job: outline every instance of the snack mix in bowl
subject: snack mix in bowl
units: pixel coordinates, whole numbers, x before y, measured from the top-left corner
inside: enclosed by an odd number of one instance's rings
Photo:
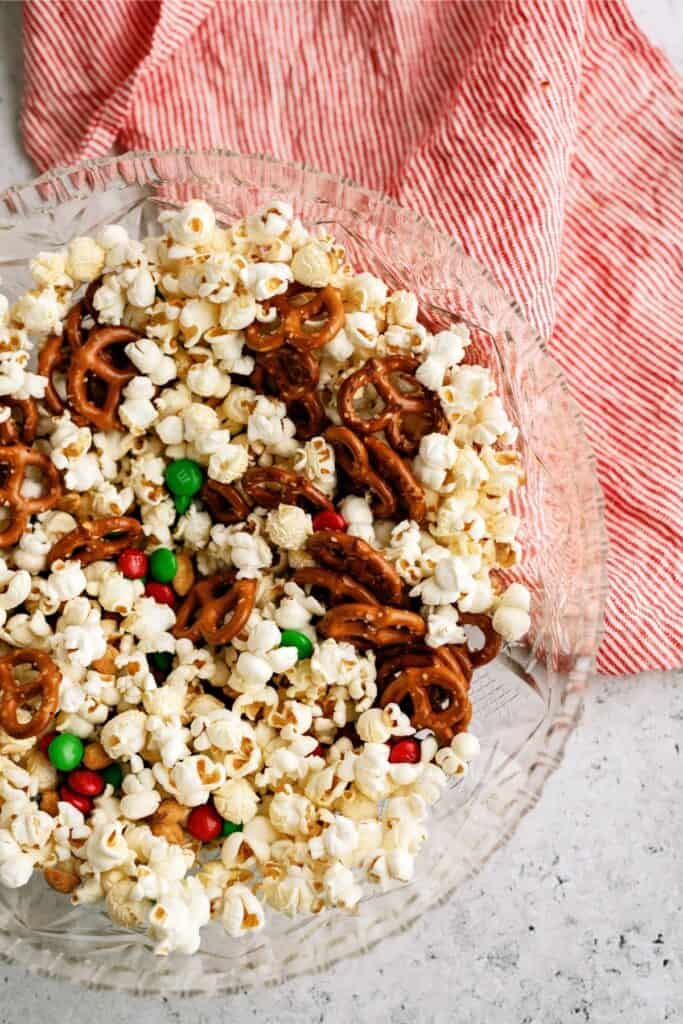
[[[435,333],[426,328],[415,296],[349,264],[344,249],[323,226],[309,232],[282,200],[224,227],[204,200],[190,200],[183,208],[161,212],[156,232],[139,242],[115,224],[29,262],[35,285],[12,304],[0,297],[0,550],[0,885],[19,889],[37,873],[75,905],[100,903],[118,927],[147,930],[158,954],[197,952],[202,928],[214,919],[234,938],[255,933],[276,913],[311,915],[333,907],[353,911],[368,888],[411,881],[427,832],[429,813],[449,781],[465,775],[480,746],[468,728],[472,674],[529,631],[529,591],[506,575],[521,556],[509,496],[525,482],[516,437],[489,371],[467,352],[471,334],[463,323]]]

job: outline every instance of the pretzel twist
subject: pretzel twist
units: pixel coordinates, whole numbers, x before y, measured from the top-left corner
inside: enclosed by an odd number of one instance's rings
[[[341,297],[338,290],[330,286],[320,289],[309,289],[295,283],[289,287],[286,293],[266,300],[262,303],[264,311],[275,310],[275,317],[267,322],[255,321],[246,328],[246,345],[256,352],[270,352],[288,343],[298,350],[307,351],[318,349],[333,339],[344,324],[345,316]]]
[[[406,354],[369,359],[357,370],[344,380],[338,395],[338,409],[343,423],[357,433],[366,436],[384,431],[393,450],[409,455],[416,454],[421,438],[428,432],[446,432],[447,425],[437,397],[417,381],[414,374],[420,362],[415,358]],[[355,406],[356,396],[371,385],[384,404],[380,411],[364,416]]]
[[[142,524],[134,518],[125,516],[113,516],[84,522],[58,540],[49,551],[47,561],[50,567],[56,560],[77,559],[84,565],[110,558],[135,544],[142,535]]]
[[[30,515],[49,510],[57,504],[63,491],[59,472],[47,455],[23,444],[0,445],[0,505],[5,506],[9,513],[9,520],[0,533],[0,548],[7,547],[17,542],[27,527]],[[42,495],[29,497],[22,492],[27,481],[27,471],[30,467],[40,472],[43,479]]]
[[[433,731],[439,743],[446,746],[457,733],[466,729],[473,713],[468,693],[469,684],[464,672],[459,673],[444,665],[435,664],[431,666],[415,666],[404,668],[385,688],[380,699],[380,706],[384,707],[390,703],[409,702],[411,723],[417,729],[428,728]]]
[[[377,551],[362,539],[340,531],[318,531],[307,539],[307,549],[315,559],[325,567],[339,573],[349,575],[366,587],[383,603],[389,605],[403,605],[406,599],[404,584],[396,569]]]
[[[296,425],[296,436],[301,440],[308,440],[320,433],[326,420],[326,415],[316,389],[319,379],[319,363],[311,353],[305,350],[297,350],[288,345],[283,345],[280,349],[258,353],[256,357],[256,367],[251,376],[250,385],[259,393],[269,392],[278,396],[286,405],[289,417]]]
[[[299,586],[306,587],[323,592],[325,605],[331,607],[348,602],[354,603],[375,604],[379,603],[371,591],[350,576],[327,569],[315,567],[305,567],[295,571],[293,579]]]
[[[127,328],[106,326],[94,328],[85,343],[71,352],[67,374],[67,394],[69,406],[90,423],[103,431],[123,429],[118,417],[118,407],[124,386],[136,375],[136,371],[126,356],[122,366],[116,366],[114,359],[117,349],[137,339],[139,334]],[[100,394],[92,394],[96,387]]]
[[[245,493],[256,505],[270,509],[284,503],[298,506],[314,512],[331,509],[332,506],[328,498],[305,477],[290,470],[278,467],[254,467],[247,470],[242,479]]]
[[[419,523],[425,520],[427,508],[423,490],[409,467],[391,447],[380,439],[368,437],[362,440],[347,427],[333,426],[326,431],[324,436],[335,450],[336,462],[350,483],[361,493],[369,489],[375,495],[374,512],[377,518],[392,518],[399,507],[404,507],[409,518]]]
[[[9,417],[0,423],[0,444],[5,445],[20,443],[29,445],[35,440],[38,424],[38,408],[35,399],[31,397],[23,399],[5,395],[0,401],[0,407],[9,409]]]
[[[246,624],[253,609],[256,595],[257,583],[254,579],[235,580],[234,573],[219,573],[194,584],[178,609],[172,634],[180,639],[186,638],[196,642],[202,638],[209,644],[226,644],[239,634]]]
[[[426,624],[419,614],[408,610],[365,603],[348,603],[332,608],[317,624],[316,628],[319,634],[325,637],[348,642],[360,649],[379,648],[397,644],[410,644],[424,636],[426,631]]]
[[[0,660],[0,725],[7,734],[18,740],[37,736],[46,731],[51,724],[57,711],[61,675],[56,665],[46,653],[32,648],[14,651]],[[16,680],[14,669],[19,665],[29,665],[37,671],[35,679],[25,682]],[[20,708],[36,697],[40,697],[40,704],[37,710],[33,710],[27,722],[20,722],[18,715]]]
[[[227,525],[233,525],[246,519],[250,511],[249,504],[234,485],[224,483],[208,478],[205,482],[200,493],[201,498],[210,511],[214,521]]]

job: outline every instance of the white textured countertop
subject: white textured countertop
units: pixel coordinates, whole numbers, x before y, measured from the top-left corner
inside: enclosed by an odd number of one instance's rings
[[[683,1021],[683,859],[681,855],[683,760],[683,671],[595,682],[587,695],[584,721],[571,740],[563,766],[549,782],[540,805],[528,815],[509,844],[493,858],[477,878],[412,929],[349,964],[269,990],[214,1001],[148,1000],[82,990],[64,983],[29,977],[23,970],[0,964],[0,1024],[65,1020],[99,1020],[159,1024],[192,1020],[198,1024],[257,1021],[269,1024],[360,1022],[507,1024],[616,1024],[659,1024]],[[34,175],[21,150],[16,126],[21,82],[20,5],[0,2],[0,187]],[[642,25],[683,70],[683,0],[638,0],[631,5]]]

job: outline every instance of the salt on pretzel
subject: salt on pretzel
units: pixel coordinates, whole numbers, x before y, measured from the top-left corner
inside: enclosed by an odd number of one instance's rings
[[[320,289],[305,288],[298,284],[292,284],[285,293],[266,300],[261,304],[265,312],[275,311],[273,318],[265,321],[257,320],[246,328],[246,345],[256,352],[267,352],[275,350],[288,343],[297,350],[308,351],[320,348],[332,340],[344,324],[345,318],[343,305],[339,291],[331,286]]]
[[[414,357],[403,354],[379,358],[371,358],[343,381],[338,394],[338,411],[344,424],[362,436],[384,432],[392,449],[403,454],[413,455],[417,452],[421,438],[429,432],[446,432],[447,424],[437,396],[417,381],[415,374],[420,362]],[[366,416],[356,407],[356,396],[370,387],[383,404],[379,410],[372,409]]]
[[[399,507],[404,508],[409,518],[420,524],[425,520],[427,510],[424,491],[409,467],[395,450],[383,441],[374,437],[359,438],[349,427],[333,426],[326,431],[324,436],[333,447],[337,463],[352,486],[361,493],[370,490],[375,496],[373,510],[376,518],[392,518]]]
[[[49,551],[47,558],[48,567],[58,560],[77,559],[84,565],[110,558],[124,550],[135,545],[142,535],[142,524],[135,518],[124,516],[112,516],[84,522],[58,540]]]
[[[55,663],[45,652],[31,648],[14,651],[0,659],[0,725],[6,733],[16,739],[23,739],[38,736],[51,726],[57,710],[61,674]],[[19,722],[19,710],[37,697],[41,697],[39,707],[31,711],[29,720]],[[28,665],[36,671],[35,678],[25,681],[17,680],[15,670],[19,665]]]

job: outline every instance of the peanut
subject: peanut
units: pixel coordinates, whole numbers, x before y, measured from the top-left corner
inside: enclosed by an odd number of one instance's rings
[[[170,843],[181,845],[185,842],[186,836],[183,827],[189,816],[190,810],[173,799],[167,799],[162,801],[150,822],[150,827],[153,834],[164,838]]]
[[[58,813],[58,806],[59,796],[56,790],[46,790],[40,794],[40,809],[51,816],[56,817]]]
[[[84,751],[83,762],[86,768],[95,771],[104,769],[113,763],[112,759],[106,752],[101,744],[97,741],[87,744]]]
[[[74,869],[66,866],[60,867],[44,868],[44,876],[48,884],[55,890],[61,893],[70,893],[74,891],[80,883],[80,878]]]
[[[183,551],[176,555],[177,569],[172,582],[174,589],[179,596],[184,596],[190,591],[195,579],[194,569],[190,556]]]

